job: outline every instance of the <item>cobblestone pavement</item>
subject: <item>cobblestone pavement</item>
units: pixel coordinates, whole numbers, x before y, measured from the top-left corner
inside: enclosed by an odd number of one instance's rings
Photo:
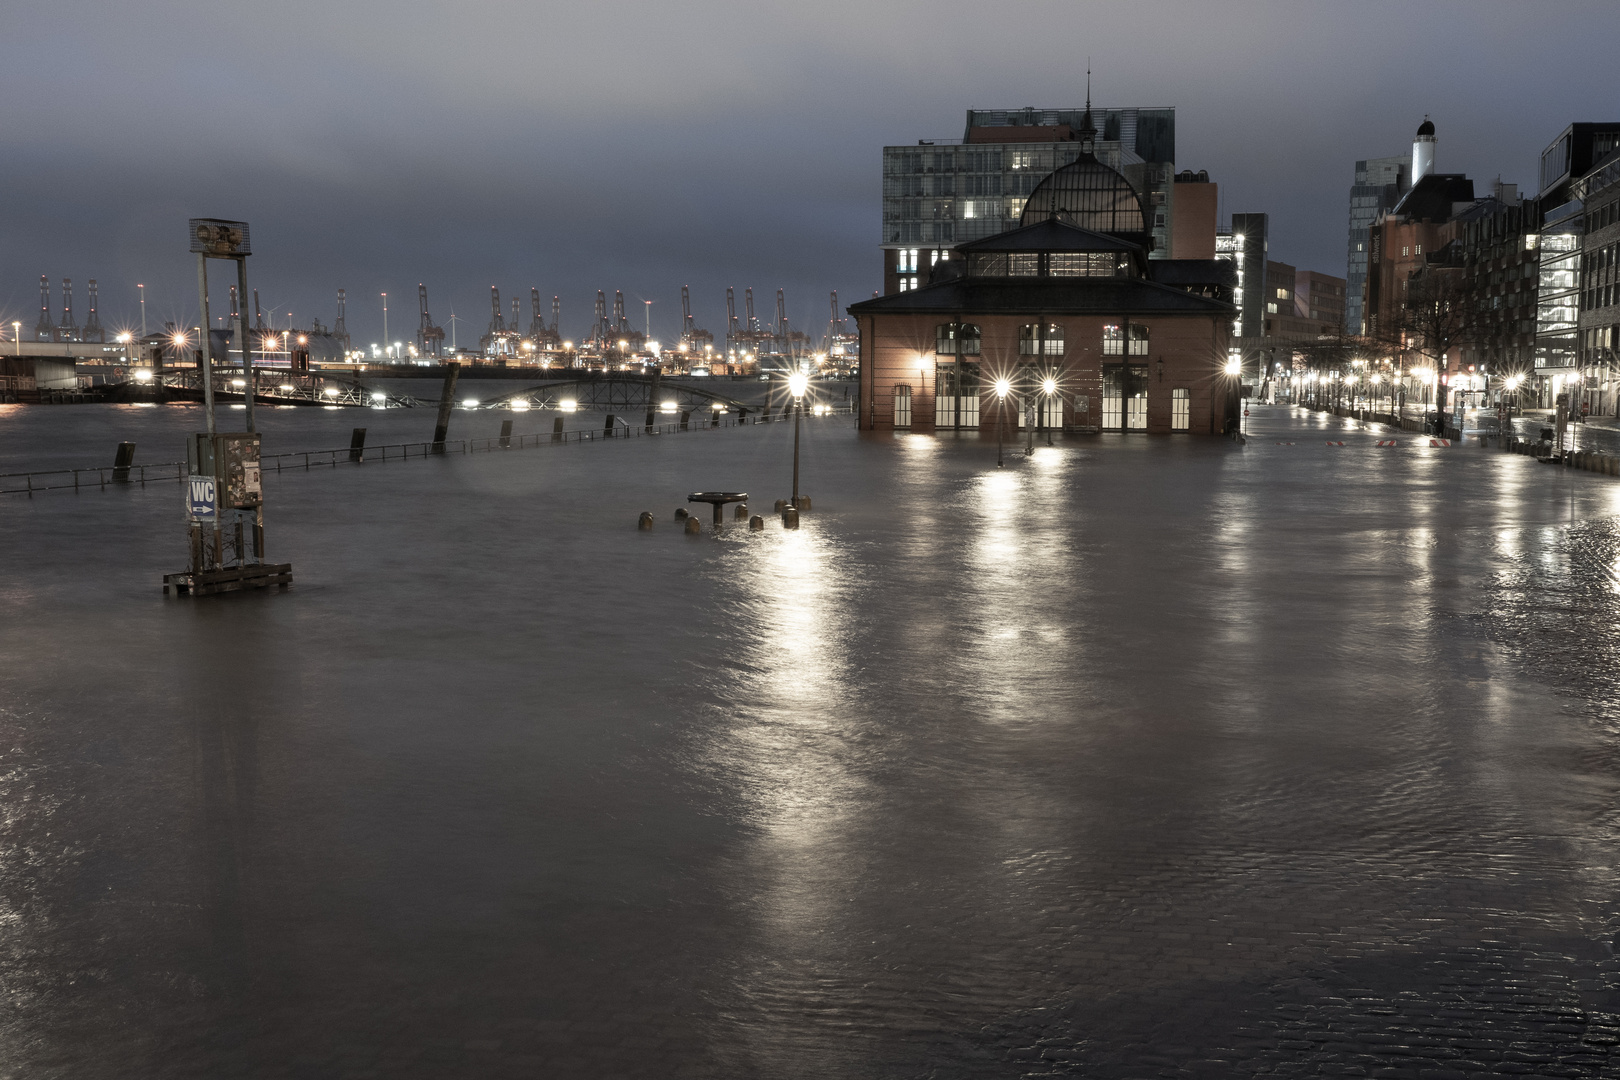
[[[816,504],[801,530],[687,538],[666,522],[685,491],[705,487],[778,497],[791,433],[765,429],[554,454],[496,455],[270,480],[270,541],[299,577],[288,595],[162,602],[150,586],[177,555],[171,492],[9,502],[0,516],[0,558],[32,569],[0,586],[0,1076],[64,1078],[885,1077],[1620,1076],[1620,882],[1616,806],[1620,672],[1620,482],[1478,447],[1445,448],[1302,409],[1255,407],[1247,443],[1103,435],[994,464],[995,445],[942,437],[861,438],[841,427],[807,428],[803,475]],[[660,518],[651,534],[631,527],[642,508]]]

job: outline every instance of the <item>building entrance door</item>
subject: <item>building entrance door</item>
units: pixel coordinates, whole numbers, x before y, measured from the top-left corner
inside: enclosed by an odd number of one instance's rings
[[[1190,397],[1188,388],[1174,388],[1172,392],[1172,414],[1171,427],[1172,431],[1187,431],[1190,427]]]
[[[897,429],[909,429],[912,425],[911,405],[912,401],[912,388],[906,384],[899,384],[894,389],[893,418],[893,427]]]
[[[1147,430],[1147,365],[1103,364],[1102,430]]]
[[[961,362],[955,365],[941,366],[936,377],[936,429],[978,428],[979,422],[979,364],[975,362]]]

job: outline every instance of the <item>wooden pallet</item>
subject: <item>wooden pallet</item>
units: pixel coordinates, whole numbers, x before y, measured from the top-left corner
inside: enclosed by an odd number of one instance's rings
[[[164,575],[163,581],[166,594],[172,589],[176,594],[207,595],[274,586],[288,587],[292,582],[292,569],[290,564],[253,564],[202,572],[184,572]]]

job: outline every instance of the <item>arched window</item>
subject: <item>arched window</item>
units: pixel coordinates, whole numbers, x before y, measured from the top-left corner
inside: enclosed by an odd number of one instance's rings
[[[981,335],[977,325],[962,323],[945,323],[936,325],[936,354],[943,356],[978,356],[981,351]]]

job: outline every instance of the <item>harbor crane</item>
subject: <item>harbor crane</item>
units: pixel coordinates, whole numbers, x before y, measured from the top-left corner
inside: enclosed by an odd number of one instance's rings
[[[50,341],[55,340],[56,332],[51,313],[50,286],[47,275],[41,275],[40,282],[41,312],[35,331],[36,339],[42,341]]]
[[[712,333],[704,329],[696,328],[690,308],[689,286],[683,285],[681,290],[682,312],[682,332],[680,340],[680,347],[689,353],[701,354],[712,349],[714,339]]]
[[[96,279],[89,279],[87,284],[88,298],[88,309],[87,320],[82,332],[82,340],[86,342],[105,342],[104,330],[100,322],[98,312],[98,287]]]
[[[428,298],[425,283],[419,283],[420,325],[418,332],[418,347],[422,355],[441,356],[445,333],[442,328],[434,324],[429,311]]]
[[[337,291],[337,316],[332,329],[332,336],[342,342],[345,356],[351,351],[351,339],[346,327],[346,290],[340,287]]]
[[[254,330],[263,332],[266,328],[263,320],[258,291],[254,288],[253,293],[253,298],[255,313],[255,317]]]
[[[68,342],[77,341],[79,337],[79,329],[74,319],[72,311],[72,290],[70,278],[63,278],[62,282],[63,294],[63,308],[62,319],[58,330],[59,340]]]

